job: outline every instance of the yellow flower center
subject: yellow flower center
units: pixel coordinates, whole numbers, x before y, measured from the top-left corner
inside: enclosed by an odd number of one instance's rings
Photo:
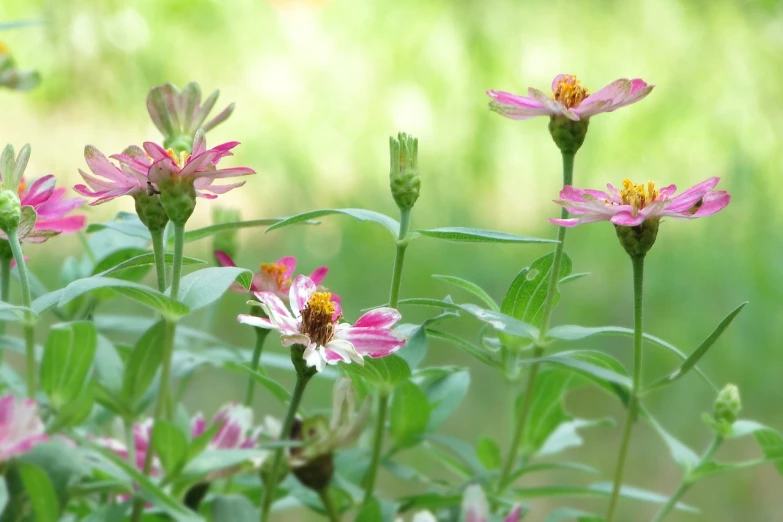
[[[4,57],[6,56],[10,56],[11,54],[10,49],[5,43],[1,42],[0,43],[0,56]]]
[[[588,90],[582,86],[580,82],[575,75],[569,75],[567,74],[562,76],[554,88],[553,93],[553,99],[561,103],[567,108],[573,108],[578,106],[589,94]]]
[[[25,191],[26,187],[26,183],[24,180],[20,180],[17,192],[20,198],[22,197]]]
[[[334,304],[331,300],[331,293],[327,292],[315,292],[310,298],[301,312],[302,321],[300,331],[308,336],[315,343],[322,346],[326,345],[332,338],[334,331],[334,326],[333,317],[335,310]]]
[[[180,169],[184,167],[190,155],[185,151],[181,151],[178,156],[170,147],[166,152]]]
[[[260,266],[260,271],[272,277],[275,281],[279,289],[284,289],[290,286],[291,278],[286,276],[287,267],[280,263],[262,263]]]
[[[623,204],[632,206],[634,214],[659,198],[659,191],[656,189],[653,181],[649,181],[645,184],[634,184],[627,178],[623,180],[623,187],[620,192],[620,196]]]

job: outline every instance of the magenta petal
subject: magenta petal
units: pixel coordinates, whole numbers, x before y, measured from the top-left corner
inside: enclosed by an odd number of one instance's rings
[[[215,256],[220,265],[224,267],[236,267],[236,265],[231,257],[226,253],[217,249],[214,253]]]
[[[519,522],[521,519],[521,507],[522,506],[518,505],[514,507],[514,508],[504,520],[504,522]]]
[[[401,315],[396,309],[385,307],[368,311],[364,314],[355,322],[354,327],[360,327],[389,329],[401,319]]]
[[[190,426],[191,430],[191,438],[193,439],[201,435],[205,430],[206,424],[203,416],[199,411],[191,420]]]
[[[303,275],[299,275],[294,280],[289,291],[289,295],[290,303],[294,317],[299,318],[301,312],[305,307],[310,298],[316,291],[316,286],[310,278]]]
[[[375,358],[387,356],[395,352],[405,344],[405,339],[399,334],[391,330],[377,328],[355,327],[349,327],[335,334],[335,337],[350,342],[358,353]]]
[[[329,268],[325,266],[322,266],[317,268],[310,274],[310,278],[316,285],[320,285],[328,274]]]
[[[86,216],[82,215],[76,215],[63,218],[50,220],[40,220],[36,222],[34,228],[37,230],[50,230],[65,233],[76,232],[84,228],[86,224]]]
[[[634,217],[630,212],[624,211],[616,213],[610,220],[612,224],[623,226],[636,226],[641,224],[644,220],[644,216],[640,215]]]
[[[297,265],[297,261],[295,257],[291,256],[286,256],[276,261],[276,264],[283,265],[286,269],[283,276],[287,279],[291,279],[295,271]],[[313,281],[317,284],[320,282]]]
[[[723,209],[729,204],[731,197],[726,191],[719,191],[710,193],[704,197],[702,205],[698,209],[693,215],[693,217],[702,217],[713,214]]]
[[[550,218],[548,221],[559,226],[565,227],[569,228],[574,227],[580,224],[580,219],[574,218],[564,219],[560,219]]]

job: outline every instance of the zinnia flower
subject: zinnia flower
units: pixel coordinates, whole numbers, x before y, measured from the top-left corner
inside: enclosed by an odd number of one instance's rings
[[[657,189],[652,181],[645,184],[634,184],[628,179],[623,180],[623,187],[620,191],[609,183],[607,192],[596,190],[582,190],[569,185],[564,187],[560,194],[560,199],[555,201],[577,217],[565,219],[550,219],[549,221],[560,226],[571,227],[581,224],[599,221],[609,221],[618,226],[635,227],[646,221],[668,217],[679,219],[692,219],[713,214],[727,206],[731,198],[727,192],[711,190],[719,183],[720,177],[712,177],[675,196],[676,186],[672,185]]]
[[[354,325],[339,322],[341,315],[329,292],[318,291],[315,283],[308,276],[300,275],[294,279],[289,292],[291,313],[273,291],[256,292],[255,295],[268,318],[243,315],[238,316],[239,322],[262,328],[279,330],[283,346],[299,345],[306,346],[303,355],[307,365],[321,372],[326,365],[341,362],[363,364],[363,356],[377,358],[392,354],[405,344],[405,339],[390,328],[400,320],[399,311],[387,307],[371,310],[360,317]]]
[[[4,462],[15,456],[25,453],[39,443],[47,440],[44,430],[44,425],[39,416],[37,405],[31,398],[18,398],[12,395],[6,395],[0,398],[0,463]]]
[[[56,180],[53,175],[46,175],[36,180],[28,186],[22,178],[18,190],[21,207],[30,206],[36,211],[37,217],[34,227],[29,230],[20,226],[19,234],[22,241],[33,243],[41,243],[53,236],[62,233],[76,232],[85,227],[86,217],[80,214],[68,216],[71,211],[83,206],[86,201],[80,198],[64,198],[66,190],[64,187],[55,188]],[[5,233],[0,232],[0,237],[6,238]]]
[[[111,158],[117,160],[121,166],[114,165],[101,151],[88,144],[84,151],[85,160],[92,174],[88,174],[79,168],[79,172],[88,186],[80,185],[74,186],[74,190],[85,196],[98,198],[89,204],[96,205],[106,202],[123,195],[133,195],[147,192],[148,188],[147,173],[149,169],[149,161],[144,152],[139,147],[133,146],[126,148],[122,154],[112,155]]]
[[[252,293],[267,291],[275,293],[279,297],[284,298],[288,296],[297,262],[296,258],[292,256],[286,256],[272,263],[261,263],[259,271],[254,274],[250,289]],[[309,277],[318,287],[328,274],[328,267],[322,266],[314,270]],[[225,252],[217,250],[213,253],[222,267],[235,267],[236,265],[232,258]],[[240,285],[235,285],[232,290],[243,293],[247,291]],[[331,300],[339,304],[341,299],[335,294],[331,294]]]
[[[492,98],[490,109],[508,118],[522,120],[538,116],[563,116],[574,121],[585,119],[600,113],[609,112],[634,103],[646,97],[654,87],[639,79],[618,79],[593,94],[583,87],[575,75],[560,74],[552,81],[552,95],[548,96],[543,92],[532,87],[528,89],[528,96],[522,96],[502,91],[490,90],[486,93]]]

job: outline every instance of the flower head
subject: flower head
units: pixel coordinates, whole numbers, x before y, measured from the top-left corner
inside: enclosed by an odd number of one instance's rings
[[[29,242],[38,243],[45,241],[52,235],[75,232],[85,227],[86,217],[80,214],[74,215],[67,215],[72,211],[84,205],[86,201],[81,198],[65,198],[66,189],[62,187],[56,188],[56,178],[52,175],[46,175],[27,185],[23,179],[20,184],[18,190],[22,207],[29,206],[35,210],[37,217],[34,227],[25,237],[25,241]]]
[[[294,279],[289,291],[290,312],[276,294],[270,291],[255,292],[255,296],[268,318],[243,315],[238,316],[239,322],[262,328],[280,330],[281,340],[284,346],[300,345],[305,347],[303,357],[308,367],[313,367],[319,372],[327,365],[342,362],[363,364],[363,356],[375,358],[392,354],[405,344],[405,339],[390,328],[400,320],[400,312],[391,308],[380,308],[369,311],[360,317],[354,325],[340,321],[342,315],[340,306],[332,300],[329,292],[318,291],[316,283],[308,276],[300,275]]]
[[[297,262],[296,258],[292,256],[286,256],[272,263],[261,263],[259,271],[254,274],[250,289],[253,293],[266,291],[271,292],[282,298],[286,298],[289,294]],[[309,277],[315,285],[323,290],[320,286],[328,272],[328,267],[322,266],[314,270]],[[225,252],[217,250],[214,254],[221,266],[228,267],[236,266],[232,258]],[[331,294],[331,300],[339,305],[341,299],[335,294]],[[247,291],[240,285],[236,285],[232,290],[243,293]]]
[[[618,226],[634,227],[640,225],[645,221],[669,217],[680,219],[691,219],[712,215],[727,206],[731,198],[727,192],[712,190],[720,182],[720,177],[712,177],[675,196],[676,186],[671,185],[658,189],[652,181],[642,184],[635,184],[627,179],[623,181],[622,189],[618,189],[611,185],[607,185],[608,192],[596,190],[584,190],[568,185],[560,192],[560,199],[554,201],[578,217],[565,219],[549,219],[552,223],[562,226],[571,227],[581,224],[599,221],[609,221]]]
[[[0,463],[28,451],[37,444],[48,439],[44,431],[44,425],[39,416],[37,405],[31,398],[18,398],[12,395],[0,396]]]
[[[486,93],[492,98],[490,109],[508,118],[522,120],[538,116],[564,117],[573,121],[585,119],[600,113],[609,112],[634,103],[646,97],[654,87],[639,79],[619,79],[592,94],[588,91],[574,75],[560,74],[552,81],[552,94],[548,97],[543,91],[530,87],[526,97],[502,91],[490,90]]]
[[[148,160],[143,150],[136,146],[130,146],[121,153],[110,157],[117,161],[119,166],[113,163],[100,151],[91,145],[87,145],[84,150],[84,158],[92,174],[87,173],[79,168],[79,172],[87,185],[77,185],[73,188],[81,194],[88,197],[97,198],[89,204],[96,205],[107,202],[122,195],[129,195],[146,194],[148,190],[148,180],[147,175],[149,168]]]

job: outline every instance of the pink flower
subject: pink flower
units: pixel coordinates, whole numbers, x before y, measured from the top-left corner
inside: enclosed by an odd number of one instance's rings
[[[267,291],[275,293],[279,297],[284,298],[288,296],[297,262],[296,257],[288,256],[280,259],[273,263],[262,263],[258,272],[254,274],[250,288],[250,292],[258,292]],[[312,272],[309,277],[318,287],[328,274],[328,267],[322,265]],[[225,252],[217,250],[214,253],[221,266],[228,267],[235,267],[236,265],[232,258]],[[238,285],[231,289],[242,293],[246,292],[242,286]],[[340,302],[339,296],[332,294],[332,301]]]
[[[229,403],[220,408],[211,421],[211,425],[221,425],[208,445],[209,449],[243,449],[255,447],[261,430],[253,427],[253,413],[250,408],[236,403]],[[199,413],[191,419],[191,437],[195,438],[201,435],[207,428],[203,414]]]
[[[470,484],[464,491],[462,503],[462,513],[464,522],[489,522],[489,506],[484,492],[478,484]],[[521,518],[521,507],[517,505],[504,520],[504,522],[518,522]]]
[[[80,198],[63,198],[66,191],[65,187],[55,188],[56,180],[53,175],[46,175],[36,180],[28,186],[22,178],[18,188],[21,205],[31,207],[36,211],[37,217],[34,228],[25,230],[20,226],[20,239],[26,242],[35,243],[41,243],[53,236],[62,233],[76,232],[84,228],[87,218],[83,215],[67,215],[72,211],[82,206],[86,201]],[[0,237],[6,238],[5,233],[0,233]]]
[[[188,179],[192,180],[198,196],[210,199],[216,198],[218,194],[223,194],[234,188],[244,185],[245,181],[222,185],[214,185],[216,180],[225,178],[255,174],[254,170],[247,167],[238,167],[222,169],[218,169],[217,165],[222,158],[233,155],[231,151],[239,142],[228,142],[217,146],[211,149],[207,149],[203,130],[199,130],[195,135],[192,152],[189,156],[185,151],[177,155],[171,149],[167,150],[153,142],[145,142],[143,146],[151,161],[148,174],[149,181],[157,187],[162,181],[173,179]],[[134,163],[136,169],[142,165]]]
[[[363,364],[363,356],[377,358],[392,354],[405,344],[405,339],[390,328],[400,320],[400,312],[391,308],[380,308],[369,311],[360,317],[354,325],[339,322],[341,315],[338,305],[332,301],[330,292],[318,291],[315,283],[308,276],[298,275],[289,290],[291,313],[275,293],[268,291],[256,292],[255,295],[268,318],[245,315],[238,316],[239,322],[262,328],[280,330],[282,344],[287,347],[296,344],[305,346],[304,358],[308,366],[315,367],[317,371],[322,371],[326,365],[341,362]]]
[[[37,405],[32,399],[24,398],[18,398],[12,395],[6,395],[0,398],[0,463],[7,461],[11,458],[26,452],[39,443],[47,440],[44,430],[44,426],[39,416]]]
[[[486,93],[493,99],[490,103],[491,110],[512,119],[523,120],[538,116],[563,116],[574,121],[585,119],[600,113],[609,112],[634,103],[646,97],[654,87],[639,79],[618,79],[595,93],[590,95],[588,91],[574,75],[560,74],[552,81],[552,95],[548,96],[541,91],[531,87],[528,91],[528,96],[521,96],[502,91],[490,90]]]
[[[581,224],[599,221],[608,221],[619,226],[638,226],[646,220],[668,217],[679,219],[692,219],[713,214],[727,206],[731,198],[727,192],[711,190],[719,183],[720,177],[712,177],[675,196],[676,186],[672,184],[657,190],[653,182],[636,185],[625,179],[621,191],[609,184],[608,192],[578,189],[569,185],[564,187],[560,194],[560,199],[555,201],[577,217],[566,219],[550,219],[549,221],[560,226],[571,227]]]
[[[87,145],[84,151],[85,160],[92,174],[88,174],[79,168],[79,172],[87,185],[77,185],[73,188],[83,196],[99,198],[89,204],[94,205],[101,204],[123,195],[133,195],[146,192],[148,188],[147,173],[149,169],[148,160],[145,153],[139,147],[133,146],[126,148],[122,154],[110,156],[121,163],[119,167],[111,162],[106,156],[93,146]]]

